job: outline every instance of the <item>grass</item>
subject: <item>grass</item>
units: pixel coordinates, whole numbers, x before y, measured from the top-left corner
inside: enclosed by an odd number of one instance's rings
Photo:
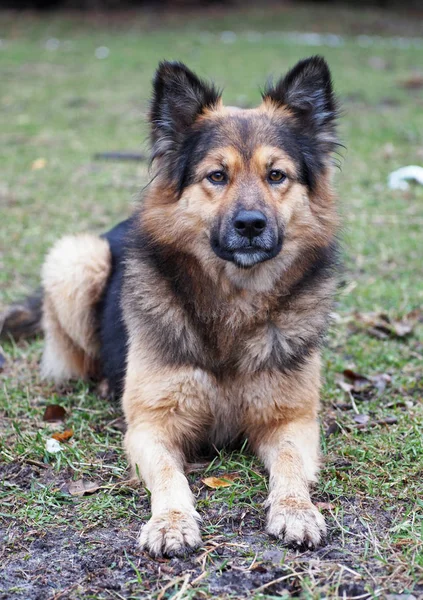
[[[128,215],[148,175],[145,163],[96,162],[92,156],[100,151],[146,149],[147,129],[145,123],[152,74],[160,58],[178,58],[225,88],[225,102],[253,106],[268,74],[280,75],[298,59],[319,51],[328,59],[344,109],[339,132],[347,148],[336,180],[344,222],[343,237],[346,269],[324,363],[322,440],[325,456],[320,483],[313,494],[329,520],[329,545],[315,553],[294,554],[263,535],[266,480],[258,462],[243,453],[224,454],[189,475],[203,517],[204,549],[189,561],[151,561],[135,549],[136,533],[149,514],[147,493],[128,484],[119,423],[119,408],[102,399],[83,382],[60,391],[40,381],[37,370],[43,341],[3,345],[7,362],[0,376],[0,467],[2,475],[0,520],[2,535],[0,589],[10,598],[196,598],[349,597],[383,597],[389,592],[423,594],[423,508],[422,387],[423,327],[418,321],[409,337],[380,339],[363,329],[356,314],[381,310],[398,319],[423,305],[421,254],[423,215],[423,187],[412,187],[406,193],[387,189],[387,175],[397,167],[423,162],[423,91],[404,88],[402,84],[422,67],[423,47],[375,39],[368,48],[354,36],[378,26],[377,34],[420,34],[418,23],[386,13],[312,8],[302,5],[278,11],[190,14],[188,21],[169,14],[162,22],[155,16],[121,19],[118,26],[67,17],[3,17],[5,35],[0,49],[2,130],[0,136],[1,167],[0,292],[3,305],[38,286],[42,255],[60,234],[90,229],[101,232]],[[384,373],[392,379],[382,394],[371,388],[348,396],[336,382],[346,367],[369,377]],[[315,47],[281,34],[285,30],[345,33],[342,45]],[[49,454],[44,447],[52,432],[66,427],[75,433],[59,454]],[[51,427],[41,419],[46,405],[58,403],[67,408],[65,425]],[[81,479],[96,481],[101,488],[83,498],[69,495],[69,481]],[[201,481],[204,477],[226,473],[238,475],[231,486],[210,491]],[[99,46],[109,48],[108,58],[95,58]],[[357,413],[370,417],[362,429],[355,420]]]

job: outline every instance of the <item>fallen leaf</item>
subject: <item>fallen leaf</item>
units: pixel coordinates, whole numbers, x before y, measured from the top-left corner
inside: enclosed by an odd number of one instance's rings
[[[50,453],[56,453],[61,452],[62,448],[59,442],[53,438],[49,438],[46,442],[46,451]]]
[[[107,426],[119,431],[123,433],[125,433],[127,428],[125,418],[123,417],[119,417],[107,423]]]
[[[354,318],[360,324],[367,330],[369,334],[380,339],[387,339],[391,337],[398,338],[404,338],[412,334],[416,323],[420,320],[421,314],[417,309],[407,314],[401,319],[394,319],[385,313],[355,313]]]
[[[365,425],[369,422],[370,418],[368,415],[364,414],[357,414],[353,416],[354,420],[354,421],[360,425]]]
[[[372,385],[370,379],[350,369],[345,369],[343,372],[344,377],[348,380],[352,386],[353,390],[358,392]]]
[[[351,399],[352,395],[356,399],[364,400],[370,396],[374,396],[376,390],[379,397],[391,382],[391,377],[389,374],[383,373],[378,374],[367,377],[350,369],[345,369],[342,374],[344,379],[338,376],[336,379],[337,384]]]
[[[378,393],[378,395],[381,395],[384,391],[385,390],[387,385],[391,383],[391,377],[389,374],[383,373],[379,373],[381,374],[377,374],[370,377],[370,380],[375,388],[377,389]]]
[[[232,476],[226,476],[225,474],[224,478],[209,477],[201,480],[208,487],[214,489],[222,488],[231,486],[233,482],[233,479],[229,478]]]
[[[69,440],[73,435],[74,433],[72,429],[70,429],[62,432],[58,432],[54,433],[51,437],[56,440],[60,442],[64,442]]]
[[[415,90],[422,89],[423,87],[423,74],[419,73],[415,73],[404,80],[400,82],[401,87],[406,88],[404,89]]]
[[[389,425],[394,424],[398,422],[398,418],[394,416],[386,416],[386,417],[379,419],[375,422],[378,424],[385,424]]]
[[[329,423],[325,433],[326,437],[328,437],[340,431],[340,427],[338,423],[334,419],[329,422]]]
[[[95,492],[102,487],[100,482],[93,482],[81,479],[76,481],[72,481],[68,483],[67,488],[68,492],[73,496],[82,496],[86,494],[90,494]]]
[[[44,413],[43,417],[43,421],[47,422],[60,421],[64,421],[66,414],[66,410],[61,406],[56,404],[52,404],[47,406]]]
[[[46,159],[42,158],[41,158],[34,160],[31,166],[31,170],[39,170],[45,168],[45,167],[47,163]]]
[[[315,504],[317,508],[321,509],[322,510],[332,510],[336,507],[332,504],[327,502],[316,502]]]

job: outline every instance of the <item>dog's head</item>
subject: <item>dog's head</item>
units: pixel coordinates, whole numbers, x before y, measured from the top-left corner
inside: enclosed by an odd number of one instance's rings
[[[212,86],[201,80],[181,63],[161,62],[154,80],[154,90],[150,117],[152,130],[153,162],[155,166],[155,180],[145,202],[144,217],[147,230],[157,241],[194,254],[211,268],[218,261],[232,279],[245,279],[249,273],[265,268],[278,272],[293,261],[299,252],[326,244],[334,230],[336,219],[330,188],[331,155],[337,143],[335,133],[336,106],[328,66],[323,58],[313,57],[300,62],[281,80],[265,89],[259,108],[241,109],[223,106],[219,92]]]

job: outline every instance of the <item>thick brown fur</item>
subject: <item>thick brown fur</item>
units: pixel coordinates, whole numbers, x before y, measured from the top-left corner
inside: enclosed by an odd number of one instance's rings
[[[128,427],[124,443],[130,462],[151,493],[152,517],[142,530],[139,543],[153,555],[180,555],[200,545],[199,516],[184,471],[184,460],[206,444],[222,446],[247,438],[251,447],[263,461],[271,476],[268,502],[268,533],[292,544],[318,546],[325,534],[325,521],[310,499],[309,484],[316,481],[319,464],[319,434],[320,346],[326,330],[335,287],[335,238],[338,222],[332,185],[331,153],[336,143],[333,121],[336,115],[329,72],[322,58],[301,62],[280,83],[266,91],[259,108],[244,110],[223,107],[218,93],[179,63],[162,63],[156,75],[151,115],[154,177],[126,237],[122,284],[111,283],[111,259],[106,239],[74,237],[58,243],[47,259],[43,272],[46,348],[43,363],[44,374],[59,380],[68,377],[93,375],[100,357],[97,307],[104,291],[103,306],[109,303],[107,290],[116,285],[121,294],[127,346],[122,404]],[[260,236],[248,242],[234,231],[234,220],[240,211],[261,211],[268,234],[259,248]],[[105,324],[101,338],[105,343],[110,325]],[[282,178],[275,184],[269,177]]]

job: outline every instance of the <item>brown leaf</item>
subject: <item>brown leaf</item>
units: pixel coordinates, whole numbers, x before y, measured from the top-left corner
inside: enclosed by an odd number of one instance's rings
[[[220,478],[213,477],[209,477],[201,480],[208,487],[212,489],[215,489],[227,487],[231,486],[235,477],[232,478],[231,475],[225,475],[224,477]]]
[[[90,494],[98,491],[101,487],[101,482],[91,482],[86,480],[80,479],[81,480],[73,481],[69,482],[67,486],[68,492],[73,496],[82,496],[86,494]]]
[[[420,320],[421,314],[417,309],[407,314],[401,319],[392,319],[385,313],[355,313],[355,319],[365,327],[369,334],[380,339],[388,339],[389,337],[400,338],[404,338],[412,334],[416,323]]]
[[[43,417],[43,421],[47,422],[62,421],[66,418],[66,410],[61,406],[56,404],[52,404],[47,406],[44,413]]]
[[[60,442],[64,442],[69,440],[73,435],[74,433],[72,429],[70,429],[62,432],[58,432],[54,433],[51,437]]]
[[[344,380],[337,378],[337,385],[349,395],[359,399],[363,399],[374,394],[377,390],[377,395],[381,395],[385,390],[387,385],[391,383],[391,375],[384,373],[382,373],[367,377],[350,369],[344,369],[343,374]]]
[[[328,426],[325,433],[326,437],[328,437],[340,431],[340,427],[336,420],[332,419],[328,424]]]
[[[419,73],[415,73],[407,78],[407,79],[400,82],[401,87],[406,88],[404,89],[415,90],[422,89],[423,87],[423,74]]]
[[[410,322],[402,321],[392,321],[391,323],[391,327],[393,331],[397,337],[405,337],[409,335],[413,332],[413,326]]]
[[[321,509],[322,510],[332,510],[336,507],[332,504],[327,502],[316,502],[315,504],[317,508]]]
[[[352,386],[352,390],[358,392],[372,385],[370,379],[350,369],[345,369],[343,372],[344,377],[349,381]]]
[[[398,418],[394,416],[386,416],[386,417],[379,419],[375,422],[378,424],[384,424],[389,425],[394,424],[398,422]]]
[[[124,417],[121,417],[117,418],[113,421],[107,424],[109,426],[114,429],[123,433],[126,433],[127,427],[126,422]]]

